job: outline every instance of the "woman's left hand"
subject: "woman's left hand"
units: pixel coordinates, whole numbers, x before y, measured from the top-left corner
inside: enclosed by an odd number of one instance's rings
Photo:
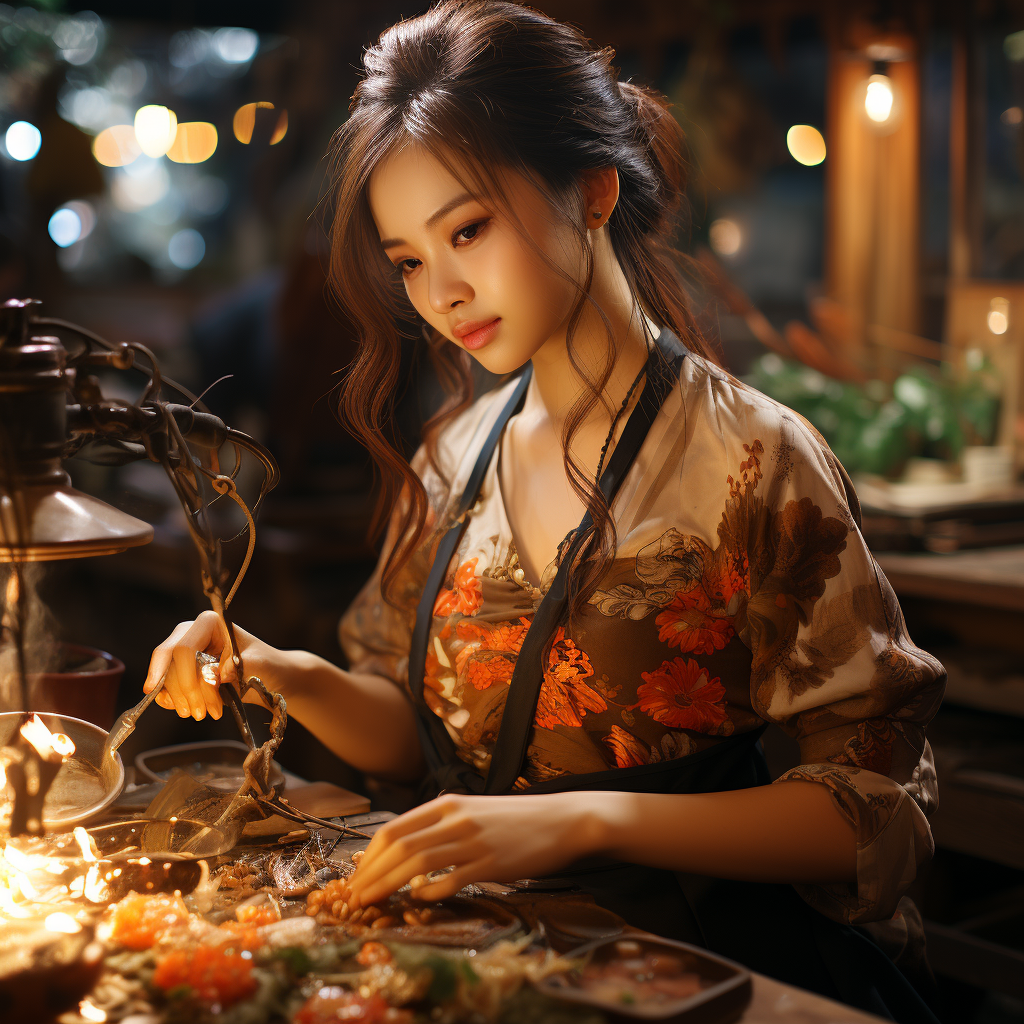
[[[385,824],[374,836],[351,880],[354,897],[364,906],[384,899],[415,877],[449,867],[455,868],[442,878],[416,889],[416,897],[431,902],[454,894],[469,883],[481,881],[504,881],[548,875],[597,850],[600,822],[584,792],[540,795],[480,796],[444,795]]]

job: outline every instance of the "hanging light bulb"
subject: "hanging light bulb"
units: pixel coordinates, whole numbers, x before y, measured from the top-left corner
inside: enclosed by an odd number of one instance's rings
[[[892,83],[888,76],[881,74],[874,74],[868,80],[864,100],[865,112],[870,120],[880,126],[890,121],[893,113],[894,97]]]

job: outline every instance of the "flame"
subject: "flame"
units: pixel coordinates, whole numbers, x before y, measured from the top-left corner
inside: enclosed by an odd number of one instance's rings
[[[0,925],[3,917],[25,918],[43,914],[46,906],[56,913],[56,907],[69,901],[83,898],[96,905],[109,900],[108,879],[102,872],[104,865],[100,862],[93,840],[84,829],[76,828],[74,835],[82,859],[54,856],[46,849],[26,851],[8,842],[0,854]],[[52,930],[62,930],[55,924],[46,924]],[[60,922],[59,916],[53,921]]]
[[[98,1007],[87,998],[81,1001],[79,1005],[79,1014],[88,1021],[100,1023],[107,1020],[107,1014],[102,1008]]]
[[[48,930],[68,934],[76,934],[81,931],[81,925],[72,917],[69,914],[61,912],[54,912],[47,916],[44,922],[44,927]]]
[[[83,892],[85,897],[93,903],[102,903],[107,899],[108,893],[107,885],[101,874],[99,864],[92,864],[86,876]]]
[[[96,863],[99,859],[98,852],[95,847],[94,840],[82,826],[78,826],[73,829],[73,835],[80,849],[83,859],[89,863]]]
[[[71,737],[63,733],[54,733],[51,738],[51,743],[54,750],[65,758],[71,756],[75,751],[75,745]]]
[[[31,744],[41,758],[50,760],[53,753],[65,758],[74,752],[75,746],[70,737],[62,733],[52,734],[37,713],[20,727],[20,732],[23,738]]]
[[[32,866],[32,861],[30,857],[22,851],[8,843],[4,849],[4,859],[15,869],[21,871],[28,871]]]

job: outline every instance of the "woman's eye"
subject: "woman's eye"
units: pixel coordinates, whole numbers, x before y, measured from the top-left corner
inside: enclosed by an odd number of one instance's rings
[[[414,258],[409,258],[400,261],[397,265],[403,275],[407,275],[413,272],[422,262]]]
[[[466,242],[474,240],[484,228],[487,222],[483,220],[481,221],[472,223],[456,232],[453,238],[453,244],[458,245],[460,239]]]

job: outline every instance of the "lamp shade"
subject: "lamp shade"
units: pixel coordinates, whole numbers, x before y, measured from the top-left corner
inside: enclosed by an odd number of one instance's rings
[[[19,487],[13,494],[0,491],[0,562],[59,560],[115,553],[150,542],[154,532],[152,526],[72,487],[68,483],[48,482]]]

